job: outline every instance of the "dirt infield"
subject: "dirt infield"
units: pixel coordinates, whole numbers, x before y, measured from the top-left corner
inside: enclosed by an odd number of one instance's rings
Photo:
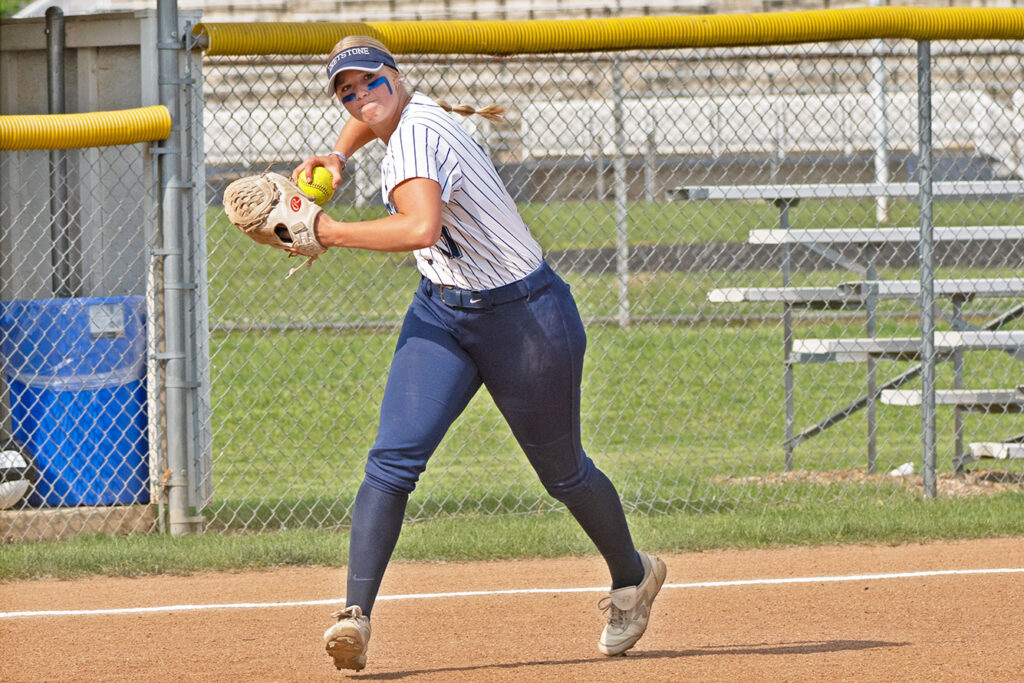
[[[548,680],[554,681],[847,680],[1011,681],[1024,679],[1021,627],[1024,622],[1024,571],[979,572],[983,570],[1024,570],[1024,538],[888,547],[860,546],[667,554],[668,582],[656,604],[648,632],[629,657],[603,658],[595,648],[602,621],[596,605],[607,578],[599,558],[440,564],[392,564],[374,618],[368,668],[358,674],[335,672],[318,641],[332,607],[327,604],[236,606],[199,609],[195,606],[234,603],[310,603],[343,595],[344,571],[319,568],[152,578],[25,581],[0,584],[0,679],[7,681],[326,681],[343,679],[429,681]],[[13,611],[112,610],[154,606],[157,611],[9,616]]]

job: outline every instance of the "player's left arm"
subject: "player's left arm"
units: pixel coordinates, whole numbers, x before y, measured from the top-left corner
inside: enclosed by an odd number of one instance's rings
[[[337,221],[323,212],[319,215],[315,233],[320,243],[326,247],[345,247],[387,252],[406,252],[433,246],[441,236],[441,209],[442,205],[441,186],[434,180],[414,176],[394,187],[391,195],[397,213],[382,218],[368,221],[352,222]]]

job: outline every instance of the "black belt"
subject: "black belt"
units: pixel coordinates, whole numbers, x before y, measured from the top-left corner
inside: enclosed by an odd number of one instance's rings
[[[425,280],[432,295],[437,297],[448,306],[455,308],[484,309],[503,304],[523,298],[546,287],[554,273],[543,263],[540,267],[524,278],[509,284],[490,289],[480,290],[463,289],[446,285],[441,285]]]

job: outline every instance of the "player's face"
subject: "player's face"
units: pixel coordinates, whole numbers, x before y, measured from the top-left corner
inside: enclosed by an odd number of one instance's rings
[[[336,95],[350,113],[360,121],[370,124],[377,123],[390,117],[399,100],[394,83],[394,73],[385,67],[375,72],[348,70],[341,72],[336,83]]]

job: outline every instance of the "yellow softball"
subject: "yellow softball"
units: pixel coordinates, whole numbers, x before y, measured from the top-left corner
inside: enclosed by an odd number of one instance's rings
[[[305,172],[299,173],[297,182],[298,188],[311,197],[317,205],[322,205],[328,201],[333,194],[333,189],[332,184],[333,180],[331,172],[323,166],[317,166],[313,168],[312,181],[307,182]]]

